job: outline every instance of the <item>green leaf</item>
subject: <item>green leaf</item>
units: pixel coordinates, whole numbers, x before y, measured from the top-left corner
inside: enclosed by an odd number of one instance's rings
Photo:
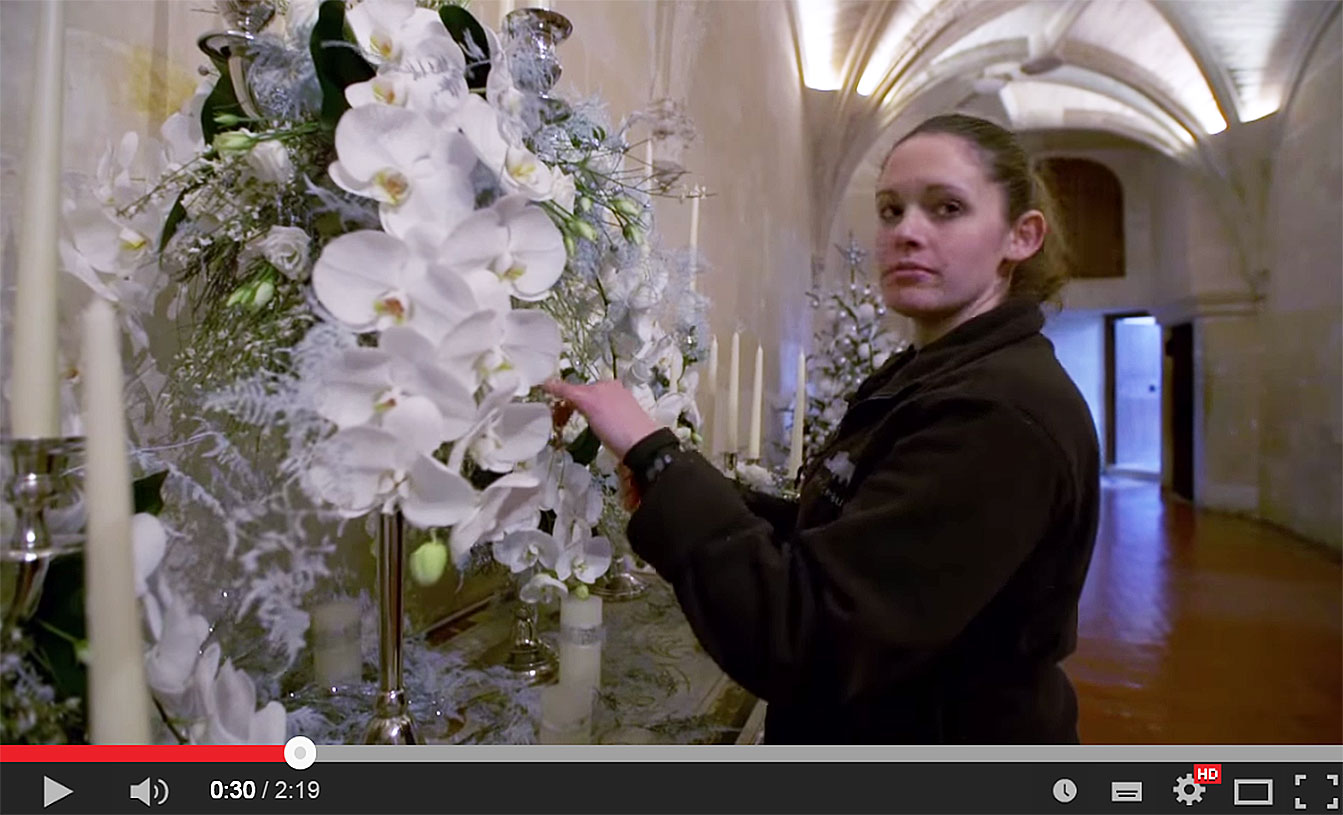
[[[77,553],[54,558],[50,563],[43,584],[42,594],[30,625],[35,650],[41,662],[50,667],[50,680],[59,697],[74,696],[85,697],[87,668],[78,658],[77,643],[86,639],[86,628],[84,612],[84,558]]]
[[[133,483],[134,505],[134,512],[158,515],[165,505],[160,492],[168,474],[166,469],[138,479]]]
[[[576,463],[586,466],[594,460],[600,448],[600,441],[589,426],[583,430],[567,448]]]
[[[362,56],[346,36],[344,0],[327,0],[320,5],[318,20],[311,33],[309,45],[315,69],[322,91],[322,121],[332,128],[349,107],[344,91],[349,85],[370,80],[376,75],[376,71]]]
[[[483,90],[486,86],[490,68],[488,48],[488,43],[483,26],[464,8],[453,5],[444,5],[438,13],[443,23],[453,38],[462,48],[467,55],[468,66],[465,76],[468,86],[472,90]],[[484,55],[484,62],[468,55],[477,47]]]
[[[242,124],[231,126],[222,126],[215,118],[217,114],[225,113],[233,115],[244,121],[247,117],[236,97],[227,61],[213,60],[220,73],[220,77],[205,101],[201,113],[201,123],[204,140],[207,147],[212,144],[215,136],[219,133],[238,128]]]
[[[161,258],[164,250],[173,236],[180,222],[186,218],[188,214],[182,203],[184,198],[191,189],[184,189],[178,195],[164,223],[159,242],[159,253]]]

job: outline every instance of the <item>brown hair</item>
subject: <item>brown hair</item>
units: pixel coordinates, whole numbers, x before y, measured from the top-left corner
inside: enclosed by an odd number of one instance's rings
[[[1046,234],[1039,252],[1017,264],[1012,273],[1009,290],[1012,295],[1032,298],[1038,302],[1053,301],[1069,277],[1069,248],[1067,239],[1061,230],[1062,222],[1054,196],[1051,191],[1047,171],[1033,163],[1014,133],[986,120],[962,114],[949,114],[928,119],[898,141],[891,151],[916,135],[941,133],[959,137],[974,147],[981,158],[988,177],[1003,189],[1006,201],[1006,219],[1012,224],[1021,214],[1033,209],[1042,212],[1047,226]]]

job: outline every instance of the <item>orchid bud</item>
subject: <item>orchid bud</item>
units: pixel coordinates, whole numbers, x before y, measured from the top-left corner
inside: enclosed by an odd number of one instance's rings
[[[593,204],[593,200],[587,196],[580,196],[577,201],[577,207],[579,211],[585,213],[591,211]]]
[[[577,249],[575,241],[571,235],[567,233],[563,235],[563,240],[566,252],[566,254],[571,256],[575,254]]]
[[[448,549],[438,538],[434,538],[418,547],[410,556],[409,563],[411,575],[418,585],[427,586],[434,584],[441,578],[445,570],[448,558]]]
[[[587,585],[581,582],[572,592],[573,596],[580,600],[585,600],[589,598],[590,592]]]
[[[636,245],[642,246],[644,242],[644,236],[642,230],[632,224],[625,226],[622,231],[623,235],[627,241]]]
[[[234,114],[225,112],[216,112],[213,118],[216,124],[222,127],[235,127],[247,120]]]

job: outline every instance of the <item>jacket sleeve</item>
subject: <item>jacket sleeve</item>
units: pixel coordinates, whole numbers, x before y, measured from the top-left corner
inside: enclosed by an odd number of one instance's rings
[[[704,648],[731,677],[765,701],[785,704],[821,691],[841,694],[838,703],[898,680],[953,640],[994,596],[1050,528],[1050,518],[1067,483],[1062,457],[1049,434],[1015,408],[985,400],[945,399],[934,404],[902,407],[901,436],[860,482],[834,521],[783,536],[749,508],[732,484],[699,455],[685,455],[667,468],[630,521],[629,534],[634,549],[672,584],[688,620]]]

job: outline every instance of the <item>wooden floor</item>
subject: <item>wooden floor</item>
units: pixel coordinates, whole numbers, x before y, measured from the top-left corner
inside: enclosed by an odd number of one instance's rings
[[[1099,538],[1080,609],[1078,650],[1064,665],[1080,695],[1080,733],[1083,743],[1242,744],[1343,743],[1343,570],[1338,556],[1265,524],[1196,509],[1180,499],[1162,495],[1154,482],[1106,478]]]

